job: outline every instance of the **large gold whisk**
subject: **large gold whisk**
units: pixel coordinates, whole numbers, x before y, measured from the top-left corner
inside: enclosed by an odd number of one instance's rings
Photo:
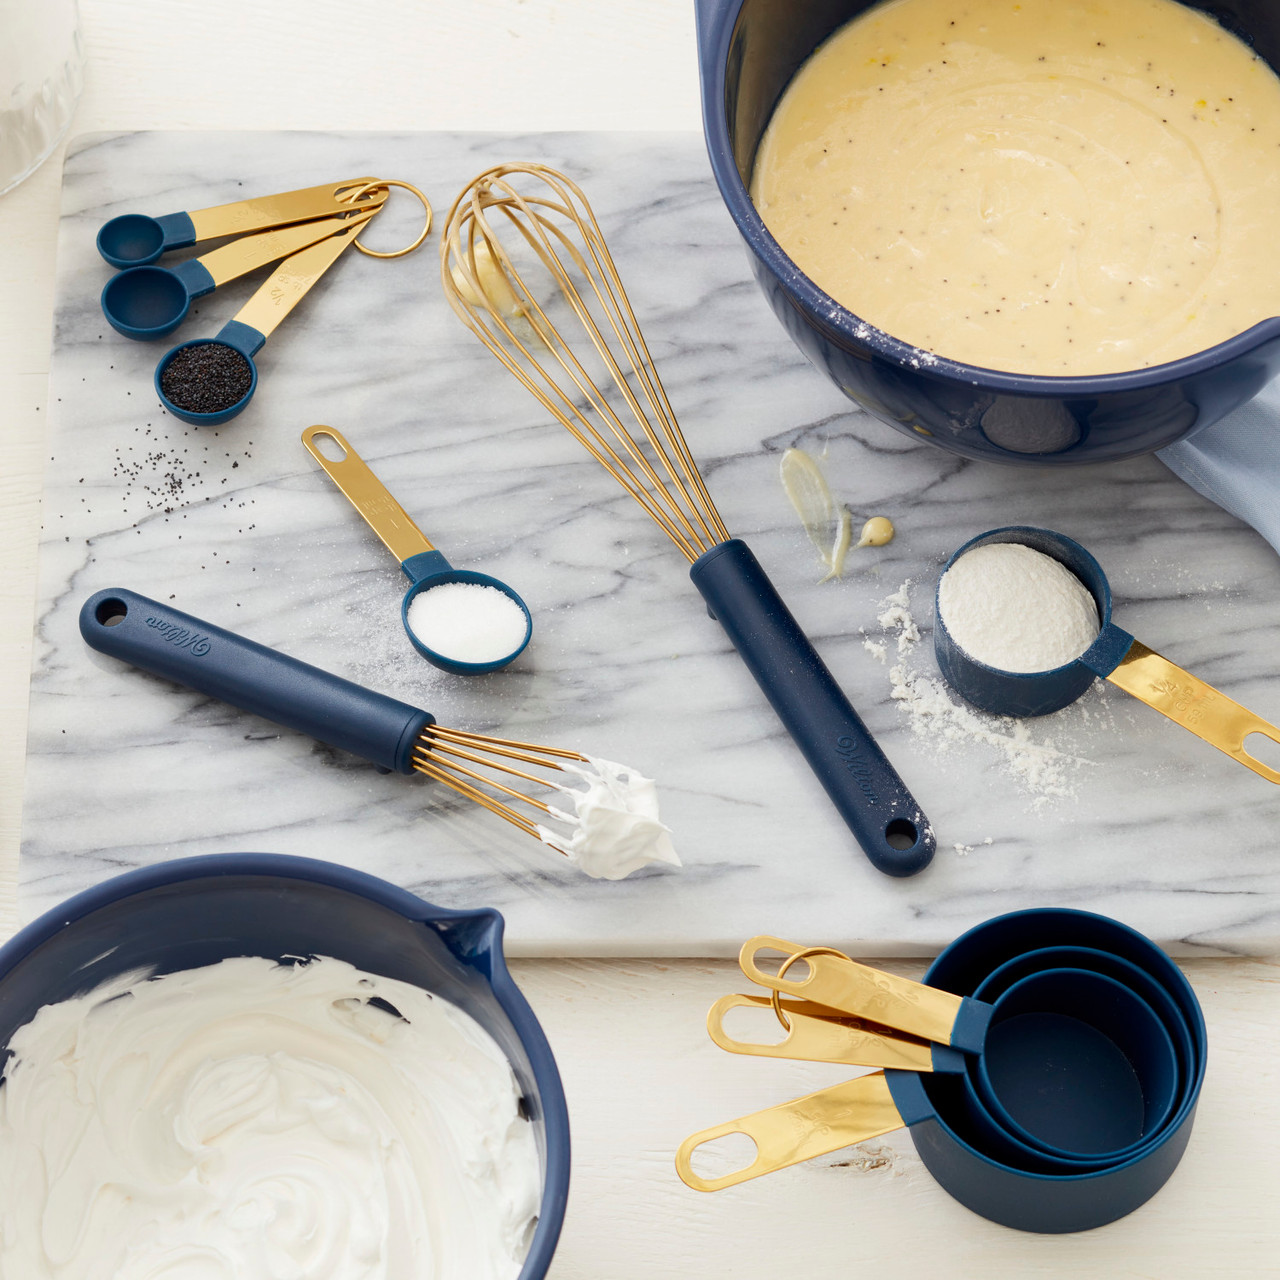
[[[565,426],[659,524],[691,562],[729,536],[688,449],[598,224],[581,190],[566,177],[542,165],[502,165],[488,171],[469,186],[450,211],[442,237],[442,274],[446,295],[457,314],[549,412]],[[543,307],[542,298],[559,295],[570,305],[639,426],[657,465],[646,455]],[[502,214],[550,275],[555,288],[549,292],[526,279],[502,243],[492,220]],[[549,193],[529,196],[508,180],[508,175],[536,175]],[[569,381],[563,384],[542,365],[548,353]],[[489,305],[492,295],[510,296],[506,308]],[[599,420],[599,426],[574,400],[575,391]],[[565,231],[565,222],[580,232],[581,249]],[[525,336],[541,348],[536,356]]]
[[[539,786],[558,786],[555,782],[501,761],[509,760],[564,773],[560,760],[588,763],[587,757],[579,752],[472,733],[432,723],[423,729],[413,747],[411,761],[413,769],[447,786],[506,820],[534,838],[540,838],[538,825],[523,813],[479,789],[485,785],[510,798],[535,808],[548,818],[557,819],[560,815],[543,800],[527,795],[495,777],[480,771],[486,769]]]
[[[468,184],[449,212],[440,241],[443,290],[455,312],[546,410],[571,432],[675,542],[690,563],[690,576],[874,865],[890,875],[911,875],[929,864],[937,841],[915,801],[818,656],[746,544],[728,534],[687,447],[594,214],[580,188],[561,173],[537,163],[495,165]],[[549,311],[557,302],[567,303],[577,344],[601,363],[639,430],[628,429]],[[518,262],[500,234],[505,233],[519,254]]]

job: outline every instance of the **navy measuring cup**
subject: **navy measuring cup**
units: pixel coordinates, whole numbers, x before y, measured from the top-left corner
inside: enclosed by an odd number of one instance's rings
[[[1246,738],[1256,732],[1280,744],[1280,730],[1149,648],[1112,622],[1112,595],[1106,576],[1097,561],[1083,546],[1058,532],[1027,526],[1011,526],[992,530],[970,539],[947,560],[935,591],[934,650],[939,669],[950,686],[973,706],[993,714],[1022,717],[1046,715],[1074,702],[1099,676],[1124,690],[1269,781],[1280,784],[1280,772],[1263,763],[1245,749]],[[949,633],[938,599],[942,578],[961,556],[974,548],[1001,543],[1021,544],[1056,560],[1077,577],[1094,599],[1101,625],[1097,638],[1078,658],[1054,669],[1032,673],[1010,672],[990,666],[967,654]]]
[[[1046,967],[1018,979],[997,998],[984,1054],[969,1059],[968,1071],[978,1104],[1009,1139],[1000,1153],[1017,1161],[1043,1153],[1037,1162],[1068,1173],[1081,1163],[1100,1167],[1136,1150],[1161,1130],[1176,1109],[1182,1079],[1173,1040],[1157,1013],[1139,994],[1113,978],[1088,970]]]
[[[1147,972],[1131,961],[1096,948],[1067,946],[1051,946],[1028,952],[1002,963],[983,980],[976,993],[980,998],[995,1001],[1015,983],[1027,975],[1049,969],[1069,968],[1083,970],[1113,978],[1142,1001],[1160,1021],[1173,1048],[1175,1072],[1173,1096],[1176,1100],[1196,1072],[1195,1047],[1183,1016],[1165,987]],[[1031,1147],[1068,1162],[1082,1163],[1087,1159],[1078,1153],[1079,1134],[1072,1132],[1070,1149],[1045,1142],[1034,1133],[1013,1130]],[[1149,1140],[1158,1128],[1144,1115],[1142,1131],[1131,1145],[1134,1150]],[[1114,1158],[1122,1152],[1116,1150],[1102,1155]],[[970,1076],[976,1094],[977,1082]],[[1171,1112],[1162,1123],[1173,1117]]]
[[[491,575],[454,568],[440,551],[436,549],[337,428],[316,424],[302,431],[303,445],[401,564],[401,569],[412,582],[401,603],[401,621],[412,646],[433,665],[454,674],[475,675],[497,671],[510,664],[528,645],[532,632],[532,617],[523,599],[508,585]],[[474,661],[461,660],[433,649],[415,632],[410,620],[410,608],[419,593],[453,582],[491,588],[504,594],[524,616],[523,637],[508,651],[490,659]],[[342,452],[341,458],[327,457],[319,443],[328,440]]]

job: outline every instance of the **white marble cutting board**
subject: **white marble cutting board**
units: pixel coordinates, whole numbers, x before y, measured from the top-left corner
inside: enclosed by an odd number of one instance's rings
[[[144,133],[87,137],[72,144],[66,166],[31,717],[21,897],[25,918],[122,869],[198,852],[263,850],[333,858],[388,878],[440,903],[497,905],[514,954],[726,955],[757,931],[847,947],[863,955],[929,953],[997,911],[1054,903],[1113,913],[1178,951],[1275,952],[1280,941],[1280,791],[1131,700],[1095,689],[1060,715],[1029,726],[1079,763],[1063,764],[1066,796],[1047,796],[1010,773],[1003,749],[915,730],[888,674],[898,658],[878,603],[908,580],[923,641],[903,657],[908,672],[934,675],[930,595],[940,563],[962,541],[987,527],[1037,522],[1088,544],[1110,574],[1117,622],[1272,721],[1280,721],[1276,555],[1246,527],[1195,495],[1152,458],[1092,469],[1009,470],[960,460],[859,413],[796,353],[751,281],[747,257],[713,187],[700,136],[598,134]],[[492,162],[540,158],[568,170],[592,198],[671,398],[728,528],[746,537],[925,810],[939,835],[935,864],[923,875],[897,882],[872,871],[717,627],[708,619],[680,555],[613,482],[452,317],[438,286],[437,239],[407,260],[380,262],[348,254],[257,356],[262,380],[252,406],[218,430],[187,427],[156,406],[150,371],[167,344],[134,344],[116,335],[97,310],[108,273],[93,235],[116,212],[162,213],[363,173],[402,178],[424,187],[441,215],[468,178]],[[613,883],[586,880],[506,824],[421,779],[394,776],[89,652],[75,629],[82,600],[102,586],[126,586],[433,711],[443,723],[535,740],[617,758],[655,775],[686,868]],[[513,669],[475,681],[443,676],[410,649],[397,619],[405,580],[299,443],[300,430],[316,421],[338,426],[454,563],[500,575],[522,593],[535,614],[534,642]],[[851,555],[844,581],[818,584],[820,569],[777,479],[778,455],[789,445],[825,452],[830,484],[856,519],[890,515],[900,531],[890,546]],[[257,282],[238,282],[197,303],[173,341],[214,333]],[[406,198],[383,215],[375,244],[414,231]],[[863,646],[888,640],[889,662]]]

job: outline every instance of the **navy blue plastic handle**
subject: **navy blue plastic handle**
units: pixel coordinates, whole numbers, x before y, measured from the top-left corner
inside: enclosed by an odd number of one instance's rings
[[[930,824],[790,613],[747,545],[736,538],[713,547],[692,564],[690,576],[734,645],[873,865],[887,875],[910,876],[924,869],[934,857],[936,841]]]
[[[126,589],[115,588],[94,593],[80,609],[80,632],[90,647],[162,677],[359,756],[384,769],[407,774],[412,772],[411,749],[424,728],[435,721],[430,714],[331,674]]]

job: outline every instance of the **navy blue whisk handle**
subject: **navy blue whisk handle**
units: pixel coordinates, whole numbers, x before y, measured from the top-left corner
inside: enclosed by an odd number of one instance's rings
[[[885,874],[902,877],[921,872],[933,858],[937,842],[928,820],[808,640],[747,545],[737,538],[715,545],[692,564],[690,576],[804,756],[872,864]]]
[[[412,748],[422,730],[434,720],[428,713],[339,677],[127,589],[113,588],[94,593],[82,606],[78,625],[88,646],[134,666],[354,754],[388,771],[412,773]]]

